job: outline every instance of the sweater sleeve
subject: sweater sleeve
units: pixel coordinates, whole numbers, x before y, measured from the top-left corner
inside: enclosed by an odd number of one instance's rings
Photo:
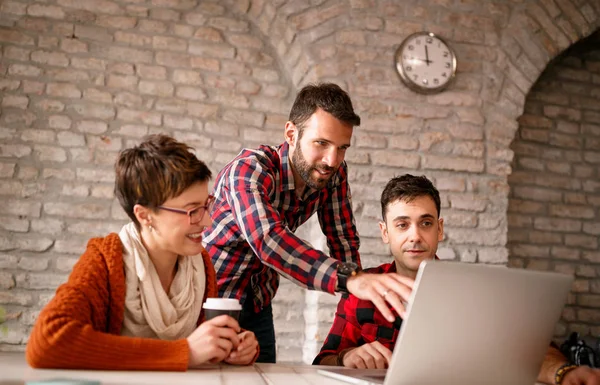
[[[122,319],[123,304],[115,304],[122,296],[114,295],[124,288],[124,280],[121,288],[116,288],[110,276],[109,262],[103,257],[103,253],[122,255],[121,243],[113,237],[110,245],[106,245],[111,236],[103,239],[91,239],[85,252],[75,266],[67,282],[59,287],[54,297],[41,312],[31,333],[26,350],[26,357],[29,364],[36,368],[84,369],[99,370],[170,370],[185,371],[188,365],[189,347],[185,339],[174,341],[130,337],[118,335],[121,330],[116,330],[114,317]],[[114,312],[115,308],[119,309],[121,314]]]

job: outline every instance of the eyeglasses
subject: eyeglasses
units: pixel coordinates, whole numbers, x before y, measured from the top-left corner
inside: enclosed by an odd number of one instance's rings
[[[197,224],[201,222],[206,212],[210,212],[214,205],[215,197],[209,194],[206,204],[201,206],[198,206],[188,210],[173,208],[163,206],[159,206],[156,208],[176,213],[188,215],[189,219],[189,224],[192,225]]]

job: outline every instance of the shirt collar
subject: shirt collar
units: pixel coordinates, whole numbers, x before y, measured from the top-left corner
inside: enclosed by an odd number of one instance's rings
[[[392,261],[391,263],[383,265],[383,269],[382,273],[386,273],[397,272],[395,261]],[[440,260],[436,253],[433,260]]]
[[[285,142],[279,146],[278,150],[280,161],[280,167],[281,189],[283,191],[290,191],[295,189],[295,185],[291,165],[289,158],[289,143]]]

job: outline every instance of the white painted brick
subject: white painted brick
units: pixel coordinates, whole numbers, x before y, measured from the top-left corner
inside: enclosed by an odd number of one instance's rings
[[[172,29],[174,34],[181,37],[185,37],[188,38],[192,36],[194,32],[194,28],[192,26],[188,25],[181,24],[177,24],[172,27]]]
[[[174,91],[174,86],[170,82],[162,81],[155,81],[141,80],[139,84],[139,91],[141,94],[157,96],[165,97],[172,96]]]
[[[2,98],[2,107],[5,108],[11,108],[26,109],[29,103],[29,99],[27,96],[11,95],[7,95]]]
[[[55,264],[57,270],[61,272],[67,272],[67,273],[71,272],[73,267],[77,262],[79,258],[62,257],[58,257]]]
[[[112,103],[112,96],[109,92],[103,91],[93,88],[88,88],[84,90],[83,94],[83,98],[94,102],[109,104]]]
[[[194,117],[205,119],[212,119],[216,118],[219,108],[218,104],[199,103],[193,102],[187,102],[187,113]]]
[[[94,154],[92,150],[88,148],[73,148],[69,150],[69,151],[71,158],[74,162],[81,163],[89,163],[93,162]],[[73,179],[75,175],[73,171],[73,173]]]
[[[200,101],[204,100],[208,97],[206,93],[203,89],[196,87],[191,87],[179,86],[176,91],[176,96],[183,99],[187,100]]]
[[[40,76],[41,72],[42,72],[40,68],[31,65],[17,64],[10,64],[8,68],[8,74],[11,75],[19,76],[36,77]]]
[[[126,92],[121,92],[116,95],[114,100],[115,104],[131,108],[142,107],[143,100],[141,96],[132,93]]]
[[[17,277],[18,287],[30,289],[49,289],[54,290],[61,284],[67,281],[67,275],[35,273],[18,274]]]
[[[119,152],[122,148],[122,139],[119,137],[113,135],[109,136],[97,136],[87,135],[87,142],[89,147],[98,151]]]
[[[75,175],[73,171],[74,170],[66,169],[57,169],[46,167],[45,167],[43,171],[43,177],[44,179],[48,179],[55,178],[61,180],[71,180],[75,179]]]
[[[74,38],[63,38],[60,42],[60,48],[64,51],[68,53],[83,53],[88,52],[88,46],[86,43]]]
[[[148,126],[144,125],[126,124],[121,126],[119,130],[117,132],[119,135],[135,137],[140,138],[146,136],[148,133]]]
[[[0,205],[0,214],[7,214],[21,216],[26,216],[34,218],[39,218],[41,211],[41,203],[28,200],[7,199],[4,205]]]
[[[18,257],[13,255],[2,253],[0,253],[0,269],[16,269],[18,262]]]
[[[58,115],[53,115],[48,118],[48,124],[50,128],[52,128],[62,130],[66,130],[70,128],[71,126],[71,120],[68,116]]]
[[[85,146],[86,143],[84,135],[71,132],[61,132],[57,134],[58,143],[62,146],[67,147],[78,147]]]
[[[108,130],[108,126],[106,122],[100,121],[79,121],[76,126],[77,130],[83,133],[97,134],[96,135],[104,133]]]
[[[70,104],[67,109],[74,112],[83,117],[91,118],[95,118],[103,120],[109,120],[115,117],[115,110],[113,106],[109,105],[87,104]]]
[[[165,67],[159,66],[154,66],[141,64],[136,67],[138,76],[144,79],[165,80],[167,76],[167,72]]]
[[[189,85],[202,85],[203,83],[202,79],[199,72],[195,71],[175,69],[173,72],[172,79],[174,83]]]
[[[101,150],[95,152],[94,160],[94,164],[98,166],[105,166],[114,167],[114,165],[117,159],[118,155],[118,153],[113,151],[105,151]]]
[[[79,255],[83,253],[85,249],[88,239],[80,238],[75,240],[73,236],[69,239],[56,239],[54,246],[54,251],[58,253],[71,254],[75,254]]]
[[[193,123],[192,119],[188,118],[189,117],[179,116],[166,114],[163,116],[164,120],[164,125],[171,128],[178,129],[188,130],[192,129]]]
[[[7,141],[13,140],[18,138],[18,133],[16,129],[12,128],[4,127],[0,127],[0,139]]]
[[[13,274],[6,272],[4,272],[0,271],[0,289],[4,289],[5,290],[14,288],[16,284]]]
[[[18,264],[19,269],[30,271],[43,271],[47,269],[49,260],[46,258],[38,256],[39,257],[21,257]]]
[[[67,196],[86,197],[90,195],[90,190],[89,186],[79,183],[66,183],[62,185],[61,194]]]
[[[0,333],[0,345],[5,344],[12,345],[25,343],[27,336],[27,328],[21,325],[12,323],[7,329],[9,330],[5,333]]]
[[[54,240],[49,238],[41,237],[38,235],[35,236],[27,234],[18,234],[15,238],[16,243],[19,249],[27,251],[41,252],[46,251],[53,245]]]
[[[202,43],[191,41],[188,49],[189,53],[202,57],[206,57],[220,59],[234,59],[236,50],[235,48],[227,45],[216,44]]]
[[[51,36],[39,36],[38,39],[38,46],[41,48],[54,48],[58,46],[59,39],[57,37]]]
[[[44,99],[35,101],[34,108],[38,109],[47,113],[58,113],[64,111],[65,107],[64,103],[58,100],[50,99]]]
[[[42,50],[38,50],[31,53],[31,60],[38,63],[43,64],[54,66],[65,67],[69,65],[69,60],[67,56],[63,53],[46,51]]]
[[[165,23],[159,21],[151,20],[140,20],[137,27],[140,31],[145,32],[146,32],[157,34],[165,33],[167,28]]]
[[[126,213],[125,213],[123,209],[118,202],[118,200],[114,200],[111,206],[111,218],[117,220],[125,221],[129,221],[130,220]]]
[[[10,178],[14,175],[15,171],[15,163],[0,163],[0,178]]]
[[[0,183],[0,195],[17,196],[21,196],[22,194],[21,193],[23,188],[23,184],[19,181],[7,180],[9,181],[2,181],[2,183]]]
[[[42,143],[50,143],[54,142],[56,134],[53,130],[31,129],[26,129],[22,131],[21,138],[24,141],[28,141]]]
[[[265,114],[261,112],[250,111],[233,109],[229,109],[223,113],[223,119],[228,122],[256,127],[262,127],[265,121]]]
[[[0,304],[9,305],[32,306],[34,303],[32,295],[28,293],[12,290],[5,292],[0,292]]]
[[[66,152],[62,148],[47,146],[37,145],[34,147],[34,151],[40,161],[63,162],[67,160]]]
[[[146,124],[159,126],[162,120],[160,113],[149,112],[143,111],[139,111],[123,108],[119,108],[117,114],[117,119],[124,121],[137,123],[139,124],[140,122]]]
[[[27,4],[15,1],[6,0],[1,4],[0,5],[0,10],[5,13],[9,14],[18,15],[25,15],[26,13]]]
[[[187,40],[178,38],[162,36],[154,36],[152,39],[152,45],[155,50],[181,51],[186,51],[187,47]]]
[[[59,203],[45,202],[43,208],[45,214],[63,217],[74,218],[103,219],[107,218],[109,213],[109,207],[107,204],[87,203]]]
[[[0,157],[18,158],[22,158],[27,156],[31,154],[32,150],[31,146],[19,145],[10,145],[0,144]]]
[[[210,148],[212,140],[203,135],[190,132],[186,132],[176,131],[173,136],[178,140],[187,144],[191,146],[197,150],[204,148]]]
[[[13,218],[15,217],[0,216],[0,228],[10,231],[15,232],[27,232],[29,229],[29,222],[27,219]]]
[[[31,219],[31,230],[36,233],[49,234],[55,235],[59,234],[63,231],[64,227],[64,222],[58,219],[47,218],[42,219]]]
[[[113,222],[83,221],[75,222],[71,224],[67,227],[67,231],[71,233],[92,236],[104,236],[110,233],[115,232],[119,232],[123,224],[121,223]]]

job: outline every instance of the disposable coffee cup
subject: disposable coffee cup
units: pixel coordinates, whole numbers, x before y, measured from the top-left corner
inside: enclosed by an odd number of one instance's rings
[[[226,314],[237,320],[238,320],[241,312],[242,307],[238,299],[222,298],[207,298],[206,302],[203,305],[206,321],[216,317],[220,315]]]

